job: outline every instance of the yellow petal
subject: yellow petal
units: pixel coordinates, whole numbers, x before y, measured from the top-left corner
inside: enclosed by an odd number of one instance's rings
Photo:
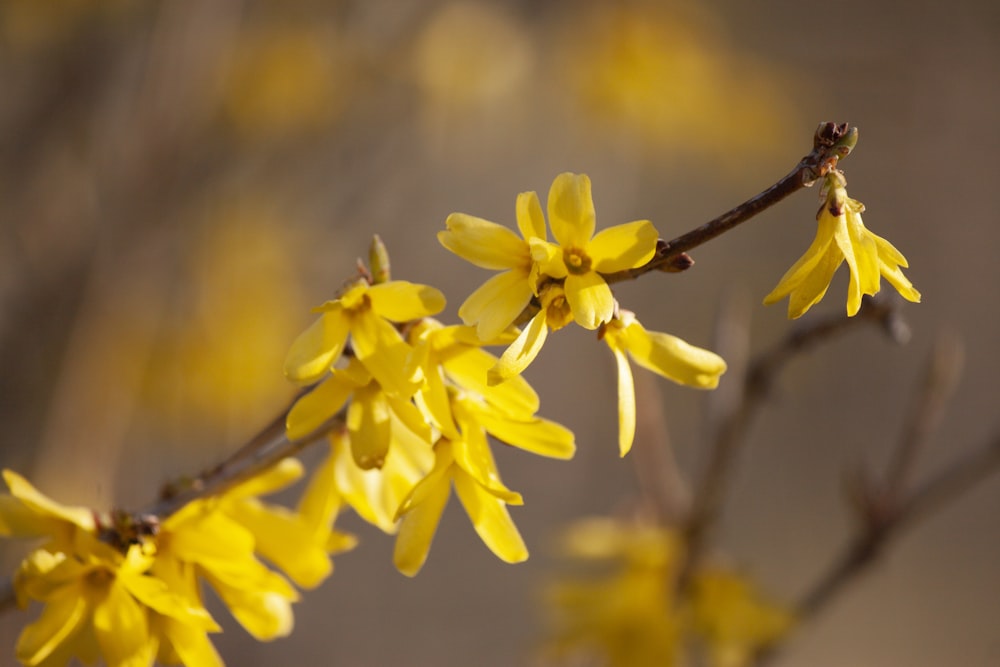
[[[878,249],[880,272],[904,298],[912,302],[919,303],[921,299],[921,295],[913,286],[910,280],[906,278],[899,267],[908,267],[907,261],[904,256],[888,241],[874,234],[870,234]]]
[[[615,357],[618,382],[617,387],[618,401],[619,437],[620,456],[624,457],[631,449],[634,439],[636,427],[636,402],[633,375],[625,351],[608,341],[609,346]]]
[[[528,551],[516,527],[511,519],[504,502],[486,491],[472,478],[466,474],[458,473],[454,480],[456,492],[476,531],[486,546],[500,559],[509,563],[522,562],[528,558]]]
[[[533,262],[537,273],[557,279],[565,278],[568,273],[565,263],[563,248],[559,245],[538,239],[531,239],[529,243]]]
[[[614,313],[615,301],[610,288],[602,277],[595,272],[591,271],[581,275],[568,275],[564,285],[565,294],[575,321],[586,329],[595,330],[603,323],[610,321]]]
[[[258,473],[252,477],[238,484],[226,492],[223,497],[227,499],[235,499],[253,496],[261,496],[270,494],[282,489],[296,481],[304,474],[304,468],[301,462],[296,459],[290,457],[281,460],[276,464]]]
[[[344,500],[336,485],[335,460],[332,449],[330,453],[314,471],[297,505],[297,511],[302,520],[315,533],[320,533],[330,526],[339,512]]]
[[[241,585],[221,585],[214,572],[206,576],[234,617],[249,634],[259,641],[267,641],[289,635],[293,629],[294,619],[289,598],[277,592],[247,586],[246,582]]]
[[[823,298],[836,271],[845,258],[836,243],[831,243],[816,264],[814,269],[802,280],[800,284],[790,295],[788,307],[788,318],[793,319],[800,317]]]
[[[457,407],[455,412],[465,437],[452,442],[452,450],[456,464],[489,492],[509,504],[524,504],[520,494],[509,489],[502,482],[482,427],[472,421],[471,415],[464,409]]]
[[[395,543],[393,558],[396,568],[403,574],[411,577],[416,575],[426,561],[439,521],[450,495],[451,476],[447,469],[436,475],[430,475],[413,490],[419,496],[419,502],[413,503],[409,510],[403,515]]]
[[[203,631],[221,631],[221,629],[208,612],[198,604],[193,604],[180,594],[170,589],[165,581],[138,571],[128,571],[123,569],[119,571],[118,578],[126,590],[141,603],[162,615]]]
[[[25,665],[37,665],[46,659],[61,644],[70,640],[76,634],[87,617],[88,605],[81,591],[74,587],[69,587],[49,599],[39,618],[22,631],[16,646],[16,658]]]
[[[291,408],[286,418],[286,435],[291,440],[297,440],[308,435],[320,427],[336,414],[347,401],[356,386],[340,373],[335,374],[324,381],[308,393],[299,398]]]
[[[168,622],[163,625],[163,632],[181,663],[187,667],[224,667],[224,663],[205,632],[178,622]]]
[[[349,331],[349,321],[338,304],[322,314],[313,324],[294,341],[285,361],[285,374],[291,381],[306,384],[314,382],[330,370],[333,364],[341,356]]]
[[[354,459],[357,465],[364,470],[382,467],[389,448],[390,436],[389,406],[386,397],[375,384],[355,391],[354,398],[348,409],[347,422]]]
[[[487,378],[488,384],[495,385],[519,374],[534,360],[544,344],[548,333],[545,311],[540,311],[531,321],[529,325],[505,351],[495,366],[489,370]]]
[[[647,331],[637,322],[625,328],[625,337],[629,354],[636,363],[675,382],[697,388],[715,388],[718,384],[719,378],[726,369],[725,361],[713,352],[693,346],[679,338],[664,333]]]
[[[4,469],[3,476],[12,496],[16,498],[26,507],[40,517],[50,517],[71,523],[90,533],[95,530],[94,516],[92,511],[86,508],[65,506],[55,502],[40,492],[24,478],[13,471]],[[4,533],[3,523],[4,519],[0,515],[0,534],[11,534],[16,536],[16,533]]]
[[[871,234],[864,226],[859,212],[853,209],[863,207],[860,203],[853,200],[848,200],[847,227],[857,266],[857,277],[852,273],[851,280],[857,282],[858,289],[862,294],[875,295],[880,290],[880,280],[879,263],[877,246]],[[849,292],[853,292],[854,287],[849,287]]]
[[[109,586],[106,597],[95,605],[92,622],[95,635],[107,664],[116,665],[124,663],[140,653],[149,640],[147,612],[125,589],[117,580]]]
[[[548,200],[549,223],[555,238],[562,247],[584,249],[587,245],[594,233],[596,217],[591,192],[591,183],[588,176],[569,173],[563,173],[556,177],[550,189]]]
[[[587,247],[587,252],[593,262],[592,267],[596,272],[611,273],[641,266],[654,256],[658,233],[650,221],[636,221],[603,229],[595,235]]]
[[[539,399],[537,394],[522,376],[514,376],[497,385],[489,385],[487,381],[488,371],[497,364],[498,358],[483,350],[471,347],[465,347],[445,357],[442,364],[450,380],[464,389],[483,397],[487,402],[513,417],[530,418],[539,408]]]
[[[529,303],[534,294],[527,270],[514,269],[493,276],[474,291],[459,308],[459,316],[466,325],[477,325],[477,333],[481,340],[486,341],[494,339],[513,323]]]
[[[519,267],[525,267],[531,262],[526,242],[510,229],[474,216],[454,212],[446,220],[447,231],[440,231],[437,236],[441,244],[450,251],[476,265],[486,269],[501,270]]]
[[[446,301],[444,295],[437,289],[424,285],[411,283],[406,281],[395,280],[369,287],[367,293],[371,301],[372,310],[380,316],[394,322],[405,322],[433,315],[444,309]]]
[[[524,239],[529,240],[534,237],[545,241],[547,236],[543,211],[537,194],[533,191],[518,194],[516,205],[516,216],[518,227]]]
[[[804,255],[786,272],[772,292],[767,295],[764,300],[764,305],[770,305],[779,301],[801,285],[814,270],[826,254],[833,241],[833,236],[839,220],[824,209],[819,216],[816,236]]]
[[[410,363],[411,347],[403,341],[398,331],[390,323],[371,312],[365,312],[352,319],[351,333],[356,355],[364,366],[380,384],[383,390],[403,399],[409,399],[419,387],[419,382],[422,378],[422,373],[417,373],[419,366],[414,367]]]
[[[573,458],[576,449],[573,432],[558,424],[541,418],[532,418],[520,419],[502,414],[486,406],[475,409],[475,419],[495,438],[505,443],[544,457],[567,460]]]

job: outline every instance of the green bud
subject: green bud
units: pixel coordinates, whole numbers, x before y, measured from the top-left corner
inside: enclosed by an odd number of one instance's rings
[[[390,280],[390,259],[386,247],[380,238],[376,233],[373,238],[369,251],[369,263],[371,274],[372,284],[378,284],[386,282]]]

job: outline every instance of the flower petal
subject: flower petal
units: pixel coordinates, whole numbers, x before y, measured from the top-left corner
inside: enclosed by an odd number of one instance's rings
[[[529,418],[540,408],[539,396],[522,376],[514,376],[499,384],[489,385],[487,379],[489,370],[497,364],[498,358],[486,351],[472,347],[463,347],[442,358],[442,364],[449,378],[456,384],[466,390],[481,396],[489,403],[512,417]]]
[[[355,391],[353,400],[348,408],[347,425],[350,436],[352,454],[357,465],[364,470],[382,467],[389,449],[391,429],[389,417],[389,405],[386,397],[377,385],[369,385]]]
[[[297,440],[310,434],[335,415],[347,401],[356,385],[341,374],[335,372],[332,376],[298,399],[291,408],[286,418],[286,435],[291,440]]]
[[[843,254],[836,243],[831,243],[820,257],[813,270],[807,274],[798,286],[790,295],[788,307],[788,318],[793,319],[800,317],[823,298],[835,273],[844,259]]]
[[[826,254],[833,240],[835,229],[839,223],[838,218],[831,215],[824,209],[819,216],[816,236],[806,251],[784,275],[774,289],[764,299],[764,305],[770,305],[777,302],[798,288],[816,268]]]
[[[697,388],[709,389],[717,386],[721,375],[726,371],[726,363],[721,357],[710,351],[693,346],[679,338],[664,333],[647,331],[636,321],[626,328],[624,333],[629,354],[636,363],[675,382]]]
[[[556,177],[550,189],[548,200],[549,223],[556,240],[562,247],[584,249],[593,235],[596,223],[596,216],[591,191],[591,183],[588,176],[575,174],[566,172]]]
[[[351,333],[355,351],[357,357],[387,393],[393,394],[402,399],[409,399],[417,390],[422,376],[419,367],[410,364],[411,347],[405,343],[396,328],[379,316],[369,311],[361,313],[352,319]]]
[[[570,430],[557,423],[539,418],[518,418],[505,415],[487,406],[475,407],[475,418],[493,437],[506,444],[546,457],[567,460],[573,457],[576,449],[574,435]]]
[[[565,278],[568,273],[564,259],[564,253],[562,247],[553,243],[533,238],[530,242],[531,254],[534,265],[533,275],[536,279],[538,274],[556,279]]]
[[[528,558],[528,551],[516,527],[511,519],[504,502],[482,488],[473,478],[463,473],[457,473],[454,480],[456,492],[477,533],[489,549],[500,559],[509,563],[522,562]]]
[[[16,658],[25,665],[37,665],[47,658],[55,649],[75,635],[87,618],[88,602],[77,587],[68,587],[49,598],[40,616],[22,631],[16,645]]]
[[[380,316],[394,322],[407,322],[436,314],[443,310],[446,303],[444,295],[438,290],[429,286],[397,280],[370,286],[367,291],[373,311]]]
[[[624,457],[631,449],[634,439],[636,427],[636,401],[633,375],[625,351],[606,337],[610,348],[614,355],[616,363],[618,381],[617,385],[619,430],[619,442],[620,456]]]
[[[417,574],[425,562],[439,522],[450,495],[451,477],[449,465],[444,469],[429,475],[415,487],[411,497],[419,497],[419,502],[413,502],[402,518],[394,547],[393,561],[399,572],[411,577]]]
[[[325,312],[304,332],[294,341],[286,358],[284,368],[285,374],[291,381],[306,384],[314,382],[325,374],[342,353],[349,331],[349,321],[338,303]]]
[[[545,311],[540,311],[518,337],[504,352],[494,367],[489,370],[487,378],[488,384],[495,385],[520,374],[535,358],[544,344],[548,333]]]
[[[40,492],[22,476],[10,470],[5,469],[2,474],[12,496],[36,515],[37,520],[43,520],[46,516],[73,524],[86,531],[91,532],[95,530],[94,516],[92,511],[86,508],[65,506],[52,500]],[[13,510],[9,518],[12,525],[7,527],[8,531],[14,524],[19,526],[23,522],[24,516],[20,516],[15,520]],[[4,517],[0,514],[0,534],[10,534],[14,536],[19,536],[17,532],[5,532],[4,523]],[[27,527],[21,527],[17,530],[27,529]]]
[[[595,235],[587,247],[587,252],[592,261],[594,270],[603,273],[611,273],[641,266],[650,260],[655,252],[658,232],[650,221],[636,221],[603,229]]]
[[[529,240],[534,237],[545,241],[547,236],[544,216],[540,202],[535,191],[519,193],[516,203],[516,216],[518,227],[524,239]]]
[[[473,216],[461,213],[452,213],[446,220],[447,231],[438,232],[437,236],[440,243],[447,249],[466,260],[482,268],[494,270],[501,270],[519,267],[527,267],[531,261],[526,242],[511,230],[501,225]]]
[[[497,337],[514,322],[531,300],[534,293],[526,270],[514,269],[491,277],[471,294],[460,307],[459,316],[466,325],[477,325],[477,333],[481,340],[488,341]]]
[[[565,295],[575,320],[586,329],[595,330],[603,323],[610,321],[614,313],[615,301],[610,288],[602,276],[592,271],[579,275],[572,275],[567,276],[564,286]]]
[[[149,640],[147,611],[131,596],[120,582],[116,580],[108,588],[106,597],[95,605],[92,620],[93,629],[103,657],[111,665],[124,664],[140,655]]]

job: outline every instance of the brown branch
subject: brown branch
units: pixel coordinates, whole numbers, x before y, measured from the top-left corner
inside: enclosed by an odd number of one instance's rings
[[[690,514],[685,525],[687,548],[685,563],[679,580],[683,585],[690,581],[690,574],[701,558],[709,536],[718,519],[736,457],[753,419],[768,396],[776,377],[794,357],[863,323],[878,323],[895,341],[905,340],[908,331],[895,308],[895,299],[871,299],[866,296],[859,314],[851,319],[838,314],[814,320],[801,327],[794,329],[772,349],[759,355],[750,365],[743,384],[742,398],[726,418],[722,419],[711,448],[705,470],[696,486]]]

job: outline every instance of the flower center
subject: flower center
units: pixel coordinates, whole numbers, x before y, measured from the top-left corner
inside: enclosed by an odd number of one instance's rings
[[[568,272],[575,275],[580,275],[588,273],[591,269],[592,262],[586,252],[577,248],[565,248],[563,251],[563,259]]]

